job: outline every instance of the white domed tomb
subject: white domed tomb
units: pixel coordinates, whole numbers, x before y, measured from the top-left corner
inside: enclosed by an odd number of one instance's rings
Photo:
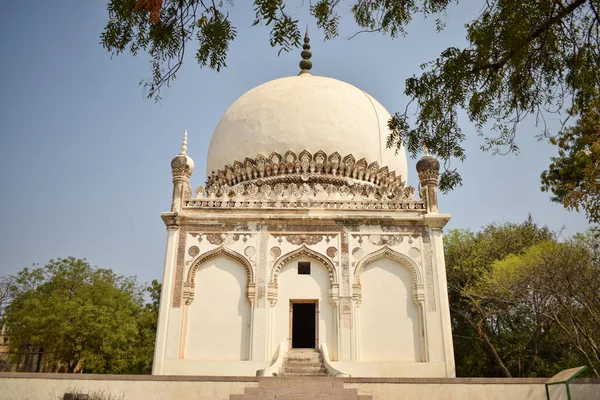
[[[325,374],[342,376],[451,377],[455,375],[443,248],[442,229],[451,216],[438,212],[437,193],[439,163],[427,155],[418,165],[419,191],[408,185],[406,153],[385,148],[390,115],[380,103],[359,88],[334,79],[310,75],[310,47],[306,37],[300,75],[273,80],[246,92],[228,108],[214,131],[208,152],[206,185],[190,186],[194,163],[187,153],[187,139],[172,163],[173,187],[171,211],[160,214],[167,227],[168,236],[153,371],[156,375],[252,375]],[[292,362],[298,356],[315,360],[311,365]]]

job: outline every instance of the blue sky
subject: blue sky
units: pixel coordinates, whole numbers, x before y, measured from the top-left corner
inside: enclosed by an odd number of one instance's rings
[[[198,67],[191,54],[171,87],[163,90],[161,104],[145,98],[138,81],[149,76],[149,58],[141,53],[136,59],[126,54],[113,58],[99,45],[99,36],[108,18],[104,1],[0,1],[0,62],[3,77],[0,84],[0,275],[12,274],[33,263],[43,264],[51,258],[73,256],[87,258],[92,264],[128,275],[137,275],[142,283],[162,278],[166,231],[159,215],[170,207],[171,186],[170,161],[178,153],[185,128],[189,134],[188,152],[197,163],[191,186],[204,183],[206,154],[211,134],[227,107],[247,90],[271,79],[298,74],[299,50],[279,56],[268,44],[268,28],[250,27],[253,17],[250,1],[236,1],[231,14],[239,36],[231,45],[227,68],[220,73]],[[568,235],[588,228],[585,216],[566,211],[539,190],[539,177],[555,149],[533,138],[539,131],[529,120],[520,127],[517,140],[522,152],[518,155],[498,156],[478,151],[482,141],[467,120],[462,120],[467,139],[467,161],[459,166],[464,178],[464,186],[440,198],[440,210],[454,215],[448,227],[477,229],[492,221],[523,221],[530,212],[536,221]],[[346,9],[342,8],[341,35],[326,43],[299,1],[290,2],[289,11],[303,23],[310,23],[314,74],[333,77],[353,84],[373,95],[392,113],[403,109],[407,100],[403,93],[404,79],[419,73],[419,65],[435,58],[445,47],[464,45],[464,26],[479,10],[469,1],[449,9],[446,30],[441,34],[436,33],[433,19],[414,18],[406,37],[394,40],[377,34],[362,34],[351,40],[347,39],[358,30]],[[418,183],[414,169],[415,160],[410,159],[408,182],[415,187]]]

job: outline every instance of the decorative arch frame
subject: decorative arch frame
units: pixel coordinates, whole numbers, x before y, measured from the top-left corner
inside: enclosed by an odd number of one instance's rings
[[[242,265],[246,271],[246,294],[247,300],[251,302],[254,298],[255,289],[254,272],[251,263],[242,255],[222,245],[199,256],[192,262],[192,266],[188,272],[187,279],[184,286],[183,296],[185,300],[185,304],[188,305],[193,301],[195,293],[195,280],[196,274],[201,265],[214,258],[221,256],[227,257]]]
[[[362,297],[362,292],[361,277],[365,267],[374,262],[384,258],[387,258],[397,262],[410,270],[412,277],[413,300],[418,305],[423,305],[424,300],[424,284],[422,274],[416,263],[409,257],[393,250],[386,245],[380,249],[365,256],[358,262],[354,273],[353,298],[360,304]]]
[[[285,254],[275,261],[271,274],[269,285],[268,299],[273,307],[276,303],[278,298],[278,285],[279,275],[283,266],[296,259],[304,256],[315,260],[324,265],[328,272],[330,285],[330,300],[333,301],[338,298],[339,287],[336,268],[332,262],[325,256],[309,248],[305,245],[302,245],[301,247]]]
[[[380,249],[365,256],[358,262],[354,274],[353,297],[356,305],[359,306],[362,300],[362,294],[361,277],[365,267],[374,262],[384,258],[388,258],[409,269],[412,276],[412,280],[413,302],[418,306],[420,340],[421,342],[421,362],[429,362],[429,357],[428,340],[425,307],[425,297],[423,276],[417,264],[409,257],[393,250],[386,245]],[[358,337],[355,336],[355,341],[358,342]],[[359,335],[356,330],[354,335]],[[356,359],[360,359],[359,355]]]

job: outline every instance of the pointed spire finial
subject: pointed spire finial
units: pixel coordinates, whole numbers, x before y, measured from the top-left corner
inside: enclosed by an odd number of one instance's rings
[[[181,153],[179,154],[183,155],[187,155],[187,130],[185,130],[184,136],[182,144]]]
[[[423,143],[423,148],[424,156],[429,156],[429,151],[426,145],[424,144]]]
[[[310,48],[310,39],[308,33],[308,25],[307,25],[305,34],[304,41],[303,49],[301,53],[302,59],[299,64],[301,70],[300,74],[311,74],[310,70],[312,67],[312,63],[310,59],[312,55]]]

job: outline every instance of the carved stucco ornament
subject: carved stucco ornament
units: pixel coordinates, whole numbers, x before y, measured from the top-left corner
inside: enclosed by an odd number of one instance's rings
[[[390,171],[387,166],[380,167],[377,162],[368,163],[364,158],[356,161],[354,156],[350,154],[342,158],[338,152],[328,155],[322,151],[318,151],[313,155],[305,149],[297,156],[295,152],[289,150],[282,156],[274,151],[268,158],[259,153],[254,159],[247,157],[243,162],[235,161],[208,177],[207,187],[218,186],[233,186],[242,182],[261,180],[265,183],[288,182],[299,182],[325,183],[344,182],[348,178],[391,188],[404,185],[401,176],[396,176],[396,171]]]
[[[323,235],[299,234],[293,234],[289,235],[285,235],[286,240],[291,244],[296,245],[304,245],[302,244],[311,245],[315,245],[323,240]]]
[[[194,199],[184,199],[184,208],[233,208],[276,209],[309,209],[376,210],[401,210],[426,212],[425,201],[414,199],[414,187],[388,189],[363,183],[355,183],[338,186],[332,184],[325,186],[319,184],[311,185],[306,183],[299,185],[292,183],[279,183],[272,187],[268,184],[263,184],[258,188],[255,183],[238,185],[234,187],[224,186],[220,188],[213,187]]]
[[[364,242],[365,238],[373,245],[382,246],[380,245],[394,246],[398,245],[402,243],[404,239],[403,235],[382,234],[378,233],[374,233],[372,234],[353,234],[352,237],[357,240],[360,246]],[[412,243],[412,241],[409,242]]]
[[[377,162],[369,164],[364,158],[356,161],[352,154],[342,158],[337,151],[329,156],[320,150],[313,155],[305,150],[298,155],[290,150],[283,155],[272,153],[269,157],[259,154],[255,159],[247,158],[242,162],[236,161],[208,177],[206,188],[199,186],[194,199],[184,198],[184,206],[198,208],[298,208],[381,210],[426,210],[425,201],[414,199],[415,189],[404,184],[402,177],[385,167],[380,167]]]
[[[192,257],[196,257],[200,252],[200,250],[198,246],[191,246],[188,250],[188,254]]]
[[[334,258],[336,257],[337,253],[338,252],[336,247],[329,247],[326,251],[327,256],[333,259]]]

